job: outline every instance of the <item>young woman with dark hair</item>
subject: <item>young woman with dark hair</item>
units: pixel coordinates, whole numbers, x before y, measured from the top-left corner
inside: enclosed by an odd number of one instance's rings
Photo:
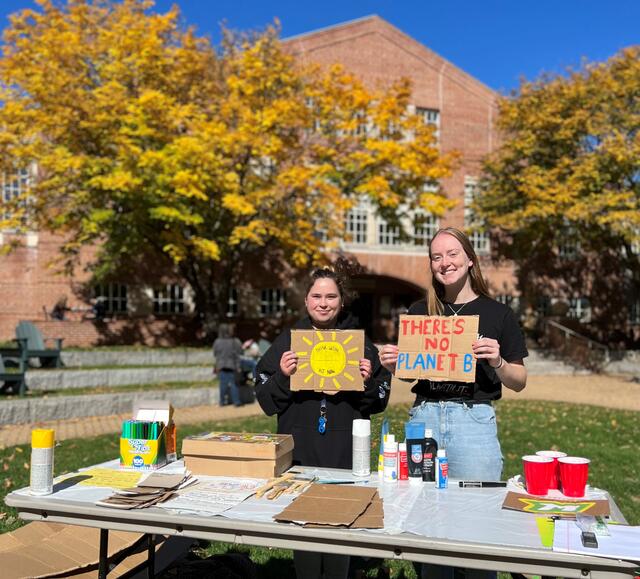
[[[256,371],[256,389],[257,399],[266,414],[278,416],[278,433],[292,434],[294,439],[294,463],[298,465],[352,469],[352,423],[354,419],[367,418],[372,414],[384,411],[389,396],[390,374],[379,363],[377,347],[366,337],[364,357],[359,360],[359,369],[365,383],[364,392],[346,391],[330,395],[312,391],[290,391],[290,378],[298,368],[298,356],[291,349],[291,331],[287,330],[282,333],[259,361]],[[311,274],[305,297],[306,316],[295,324],[294,329],[340,330],[357,328],[356,321],[351,315],[343,312],[346,291],[344,279],[329,268],[317,269]],[[339,579],[347,577],[349,556],[294,551],[294,560],[297,576],[301,579],[325,578]],[[324,419],[321,428],[319,420]]]

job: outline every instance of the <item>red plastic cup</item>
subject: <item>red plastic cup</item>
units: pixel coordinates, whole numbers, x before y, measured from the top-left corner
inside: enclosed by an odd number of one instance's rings
[[[559,473],[559,466],[558,459],[567,456],[566,453],[560,451],[546,450],[541,451],[537,451],[536,455],[552,458],[554,461],[554,465],[552,475],[549,486],[549,489],[559,489],[560,478]]]
[[[535,455],[522,456],[525,477],[526,489],[529,494],[541,496],[547,496],[550,482],[553,472],[554,464],[554,458]]]
[[[586,485],[588,478],[588,473],[590,460],[582,457],[563,457],[558,459],[562,489],[563,494],[568,497],[583,497],[585,494]]]

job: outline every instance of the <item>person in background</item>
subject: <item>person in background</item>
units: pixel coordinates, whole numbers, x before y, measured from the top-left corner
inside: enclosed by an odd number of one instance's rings
[[[239,339],[233,337],[233,326],[224,323],[219,326],[218,336],[213,345],[213,352],[215,360],[215,370],[219,378],[219,402],[220,406],[231,403],[237,407],[241,406],[240,392],[236,383],[236,372],[241,369],[241,357],[243,353],[242,345]],[[229,396],[232,402],[226,401]]]
[[[71,310],[70,309],[67,304],[67,296],[62,294],[56,302],[53,307],[50,314],[51,318],[57,320],[62,321],[66,318],[66,313]]]
[[[502,385],[515,391],[521,391],[526,385],[527,373],[523,360],[528,354],[523,334],[511,308],[492,299],[481,272],[478,258],[467,236],[456,228],[445,228],[439,230],[430,241],[429,252],[432,288],[425,299],[413,304],[407,313],[411,315],[438,315],[442,316],[479,315],[479,337],[472,345],[473,353],[477,359],[475,381],[471,383],[421,380],[411,389],[417,396],[410,412],[410,420],[422,422],[432,430],[439,447],[446,449],[449,462],[449,477],[456,479],[500,481],[502,473],[503,459],[497,433],[496,417],[492,402],[500,398]],[[381,364],[394,373],[398,357],[398,346],[389,344],[382,347],[380,357]],[[423,577],[443,579],[453,577],[453,568],[425,564],[422,571]],[[494,572],[473,572],[474,577],[496,577]]]
[[[289,378],[298,370],[298,356],[291,349],[291,331],[287,330],[280,334],[258,363],[256,386],[257,400],[267,415],[277,415],[277,433],[292,434],[294,439],[294,463],[298,465],[352,469],[352,424],[354,419],[369,418],[372,414],[384,411],[389,399],[390,375],[379,363],[377,347],[366,337],[364,356],[359,362],[359,370],[365,384],[365,391],[347,391],[329,395],[312,391],[291,391]],[[310,276],[305,299],[306,315],[294,325],[295,329],[342,330],[357,328],[356,319],[343,311],[346,295],[345,282],[341,275],[327,268],[315,270]],[[347,577],[350,556],[294,551],[294,563],[298,579],[342,579]]]

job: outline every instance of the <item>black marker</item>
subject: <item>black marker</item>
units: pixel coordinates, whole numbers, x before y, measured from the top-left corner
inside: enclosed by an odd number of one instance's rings
[[[485,488],[506,487],[508,482],[500,481],[459,481],[459,487],[464,488]]]

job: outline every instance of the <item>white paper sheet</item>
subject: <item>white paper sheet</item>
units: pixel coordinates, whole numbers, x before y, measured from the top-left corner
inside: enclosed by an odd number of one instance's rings
[[[559,552],[585,554],[587,555],[622,559],[636,562],[640,562],[640,526],[608,525],[610,536],[597,536],[598,548],[583,547],[581,539],[581,530],[574,520],[557,520],[555,524],[553,550]]]

